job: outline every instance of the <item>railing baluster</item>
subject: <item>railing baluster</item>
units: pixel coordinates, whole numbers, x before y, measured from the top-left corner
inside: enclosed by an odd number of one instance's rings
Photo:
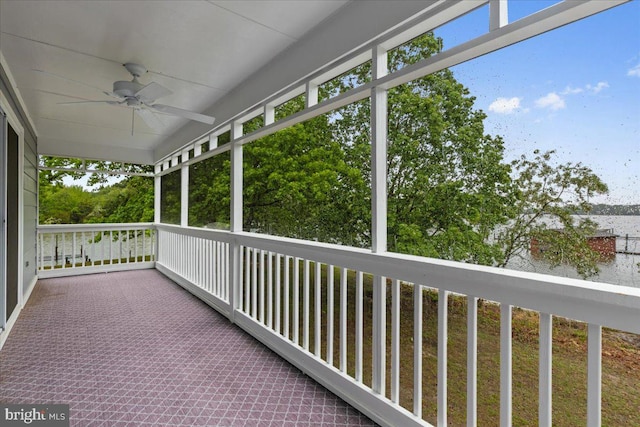
[[[284,284],[283,282],[284,297],[283,301],[284,307],[284,313],[283,317],[284,321],[284,327],[283,334],[286,338],[290,338],[290,311],[289,304],[290,283],[289,278],[290,258],[287,254],[284,257]]]
[[[413,360],[413,412],[416,417],[422,418],[422,347],[423,325],[423,309],[422,286],[418,284],[414,284],[413,302],[414,304],[414,328],[413,345],[414,349]]]
[[[44,238],[43,233],[39,232],[38,234],[39,246],[38,251],[39,255],[38,260],[38,264],[37,269],[39,270],[43,270],[44,264],[44,249],[45,247],[44,242]]]
[[[217,242],[218,260],[218,264],[216,267],[215,272],[218,277],[218,294],[223,300],[227,301],[228,297],[226,287],[226,273],[228,266],[229,258],[228,254],[229,250],[229,246],[223,242]]]
[[[539,326],[540,331],[539,334],[539,420],[538,425],[541,427],[552,427],[552,315],[545,313],[540,313]]]
[[[216,260],[215,265],[216,263],[215,277],[216,275],[216,286],[214,295],[221,299],[224,299],[224,279],[223,275],[224,259],[224,247],[222,242],[217,241],[213,241],[212,245],[216,253],[215,256]],[[209,263],[211,261],[206,261]]]
[[[245,247],[245,253],[244,260],[245,266],[244,289],[244,305],[243,310],[248,316],[250,312],[250,307],[251,285],[250,287],[251,277],[250,271],[251,265],[251,247]]]
[[[62,236],[62,242],[61,259],[62,269],[66,268],[66,243],[65,233],[63,231]]]
[[[197,238],[196,242],[198,250],[196,266],[196,279],[198,287],[212,294],[214,294],[207,277],[209,272],[209,267],[212,262],[209,251],[210,244],[215,244],[215,241],[206,240],[201,238]]]
[[[447,387],[448,383],[447,366],[448,353],[447,349],[448,335],[448,291],[440,289],[438,293],[438,370],[437,403],[438,408],[437,413],[438,421],[438,425],[443,426],[447,426]]]
[[[81,233],[81,243],[82,241],[81,248],[81,252],[80,250],[81,257],[81,261],[82,267],[85,267],[86,266],[85,262],[86,258],[84,252],[85,251],[86,251],[85,237],[85,233],[83,230]]]
[[[276,263],[275,268],[275,330],[279,335],[281,332],[281,291],[282,287],[281,276],[281,253],[275,253],[275,259]]]
[[[510,427],[512,424],[512,306],[504,303],[500,305],[500,316],[501,320],[500,333],[500,338],[501,342],[500,349],[500,427]]]
[[[309,349],[309,342],[310,310],[309,293],[310,271],[309,273],[310,264],[309,260],[305,258],[304,262],[303,291],[303,348],[308,351]]]
[[[478,338],[477,330],[478,298],[473,296],[468,296],[467,299],[467,427],[475,427],[477,424],[477,336]]]
[[[316,357],[320,357],[321,353],[321,282],[321,263],[315,261],[314,294],[314,313],[315,317],[314,322],[314,353]]]
[[[265,324],[265,272],[265,251],[260,249],[259,270],[259,319],[262,324]]]
[[[229,289],[229,287],[230,279],[229,281],[231,264],[230,261],[230,245],[227,243],[223,243],[224,254],[223,269],[222,285],[223,289],[223,298],[226,302],[231,300]]]
[[[386,377],[386,278],[382,276],[373,276],[373,300],[372,331],[373,335],[372,344],[372,388],[374,392],[383,396],[385,395]]]
[[[347,370],[347,282],[347,268],[341,268],[340,273],[340,326],[339,324],[340,332],[340,370],[345,374]]]
[[[258,258],[257,254],[258,250],[254,248],[252,250],[252,288],[251,295],[252,301],[251,299],[252,304],[251,311],[253,319],[257,319],[258,311],[257,302],[258,304],[257,291],[257,286],[258,288],[257,281],[258,281],[257,274],[257,258]]]
[[[333,366],[334,330],[334,266],[330,264],[331,265],[327,265],[327,336],[326,359],[329,364]]]
[[[587,380],[587,427],[597,427],[601,426],[601,413],[602,359],[602,328],[600,325],[588,323],[588,333]]]
[[[75,261],[77,249],[76,244],[77,237],[77,233],[73,231],[72,236],[72,250],[70,258],[71,263],[71,267],[74,268],[76,267],[76,263]]]
[[[219,295],[220,283],[220,279],[218,274],[219,258],[219,246],[218,242],[212,241],[209,246],[209,253],[207,259],[209,279],[209,284],[211,293],[215,295]]]
[[[400,375],[400,282],[398,279],[394,279],[392,283],[392,291],[391,332],[391,344],[392,348],[391,353],[392,358],[391,359],[391,401],[397,405],[399,402],[399,395],[400,385],[399,381]]]
[[[363,353],[363,272],[359,271],[358,270],[356,278],[356,301],[355,299],[356,306],[356,328],[355,335],[356,333],[355,350],[356,355],[355,366],[355,380],[362,383]]]
[[[294,258],[293,277],[293,340],[296,345],[300,344],[299,343],[299,268],[300,258]]]
[[[273,326],[273,259],[272,261],[273,254],[270,250],[267,254],[268,258],[267,265],[267,327],[271,329]]]

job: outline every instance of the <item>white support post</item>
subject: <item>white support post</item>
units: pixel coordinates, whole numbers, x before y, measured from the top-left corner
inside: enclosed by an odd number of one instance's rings
[[[371,132],[372,210],[372,251],[376,253],[387,251],[387,191],[386,187],[387,173],[387,90],[379,87],[373,87],[371,93]],[[383,395],[385,394],[386,352],[386,278],[375,275],[373,285],[373,335],[372,339],[373,355],[373,369],[372,388],[374,392]],[[379,45],[373,48],[372,56],[373,76],[374,80],[382,77],[387,74],[387,51]]]
[[[189,206],[188,208],[189,198],[189,166],[185,163],[189,155],[188,151],[182,151],[181,176],[181,218],[180,223],[182,227],[188,227],[188,214]]]
[[[490,31],[493,31],[505,26],[508,25],[508,0],[490,0],[489,6],[490,10]]]
[[[243,228],[242,220],[243,196],[242,192],[243,188],[243,154],[242,145],[235,141],[242,136],[242,124],[238,122],[233,122],[231,128],[231,141],[232,145],[231,154],[231,223],[230,228],[231,232],[240,232]]]
[[[231,126],[231,169],[230,173],[231,187],[230,218],[230,232],[241,232],[243,228],[243,217],[242,213],[243,203],[243,156],[242,145],[235,140],[242,135],[242,124],[234,121]],[[242,267],[242,258],[241,247],[234,239],[230,245],[230,267],[231,269],[229,302],[231,307],[231,316],[230,320],[234,323],[235,313],[237,308],[237,303],[240,299]],[[210,136],[210,150],[214,142],[217,146],[217,137]]]
[[[202,153],[202,140],[194,145],[194,158],[200,156]]]
[[[156,174],[154,178],[154,223],[160,223],[161,219],[161,178],[158,174],[162,171],[162,164],[155,164],[155,172]]]
[[[385,252],[387,248],[387,145],[387,90],[380,87],[374,87],[371,91],[371,155],[372,215],[372,252]],[[379,79],[387,74],[387,51],[378,46],[373,51],[373,79]]]

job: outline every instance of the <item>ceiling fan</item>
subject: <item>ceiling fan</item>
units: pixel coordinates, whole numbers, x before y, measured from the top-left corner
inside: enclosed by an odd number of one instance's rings
[[[117,81],[113,83],[113,91],[103,91],[103,93],[118,100],[84,101],[64,102],[57,105],[65,105],[95,103],[103,103],[116,106],[128,107],[132,108],[132,136],[133,134],[133,115],[137,114],[151,129],[160,130],[164,127],[156,113],[168,114],[212,125],[216,119],[213,117],[167,105],[154,103],[157,99],[172,94],[170,90],[155,82],[145,85],[139,82],[138,78],[147,72],[146,68],[139,64],[125,62],[124,66],[133,77],[132,81]]]

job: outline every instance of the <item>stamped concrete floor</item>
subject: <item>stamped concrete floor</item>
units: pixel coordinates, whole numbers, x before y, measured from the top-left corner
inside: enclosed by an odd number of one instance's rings
[[[274,353],[205,304],[155,270],[144,270],[40,280],[0,353],[0,403],[64,403],[70,405],[71,426],[371,426],[373,422]]]

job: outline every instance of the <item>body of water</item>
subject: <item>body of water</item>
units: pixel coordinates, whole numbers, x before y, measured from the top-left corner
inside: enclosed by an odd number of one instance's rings
[[[604,261],[598,264],[600,271],[599,275],[592,277],[586,280],[640,288],[640,254],[640,216],[601,216],[591,215],[586,217],[597,223],[599,229],[613,229],[614,234],[620,235],[617,239],[617,250],[626,250],[637,254],[623,254],[617,253],[614,258],[609,261]],[[535,260],[528,253],[521,257],[512,259],[507,266],[507,268],[524,271],[530,271],[564,277],[581,278],[572,267],[561,265],[551,269],[548,263],[541,260]],[[556,227],[560,225],[549,222],[549,226]],[[629,240],[624,239],[628,234]]]

